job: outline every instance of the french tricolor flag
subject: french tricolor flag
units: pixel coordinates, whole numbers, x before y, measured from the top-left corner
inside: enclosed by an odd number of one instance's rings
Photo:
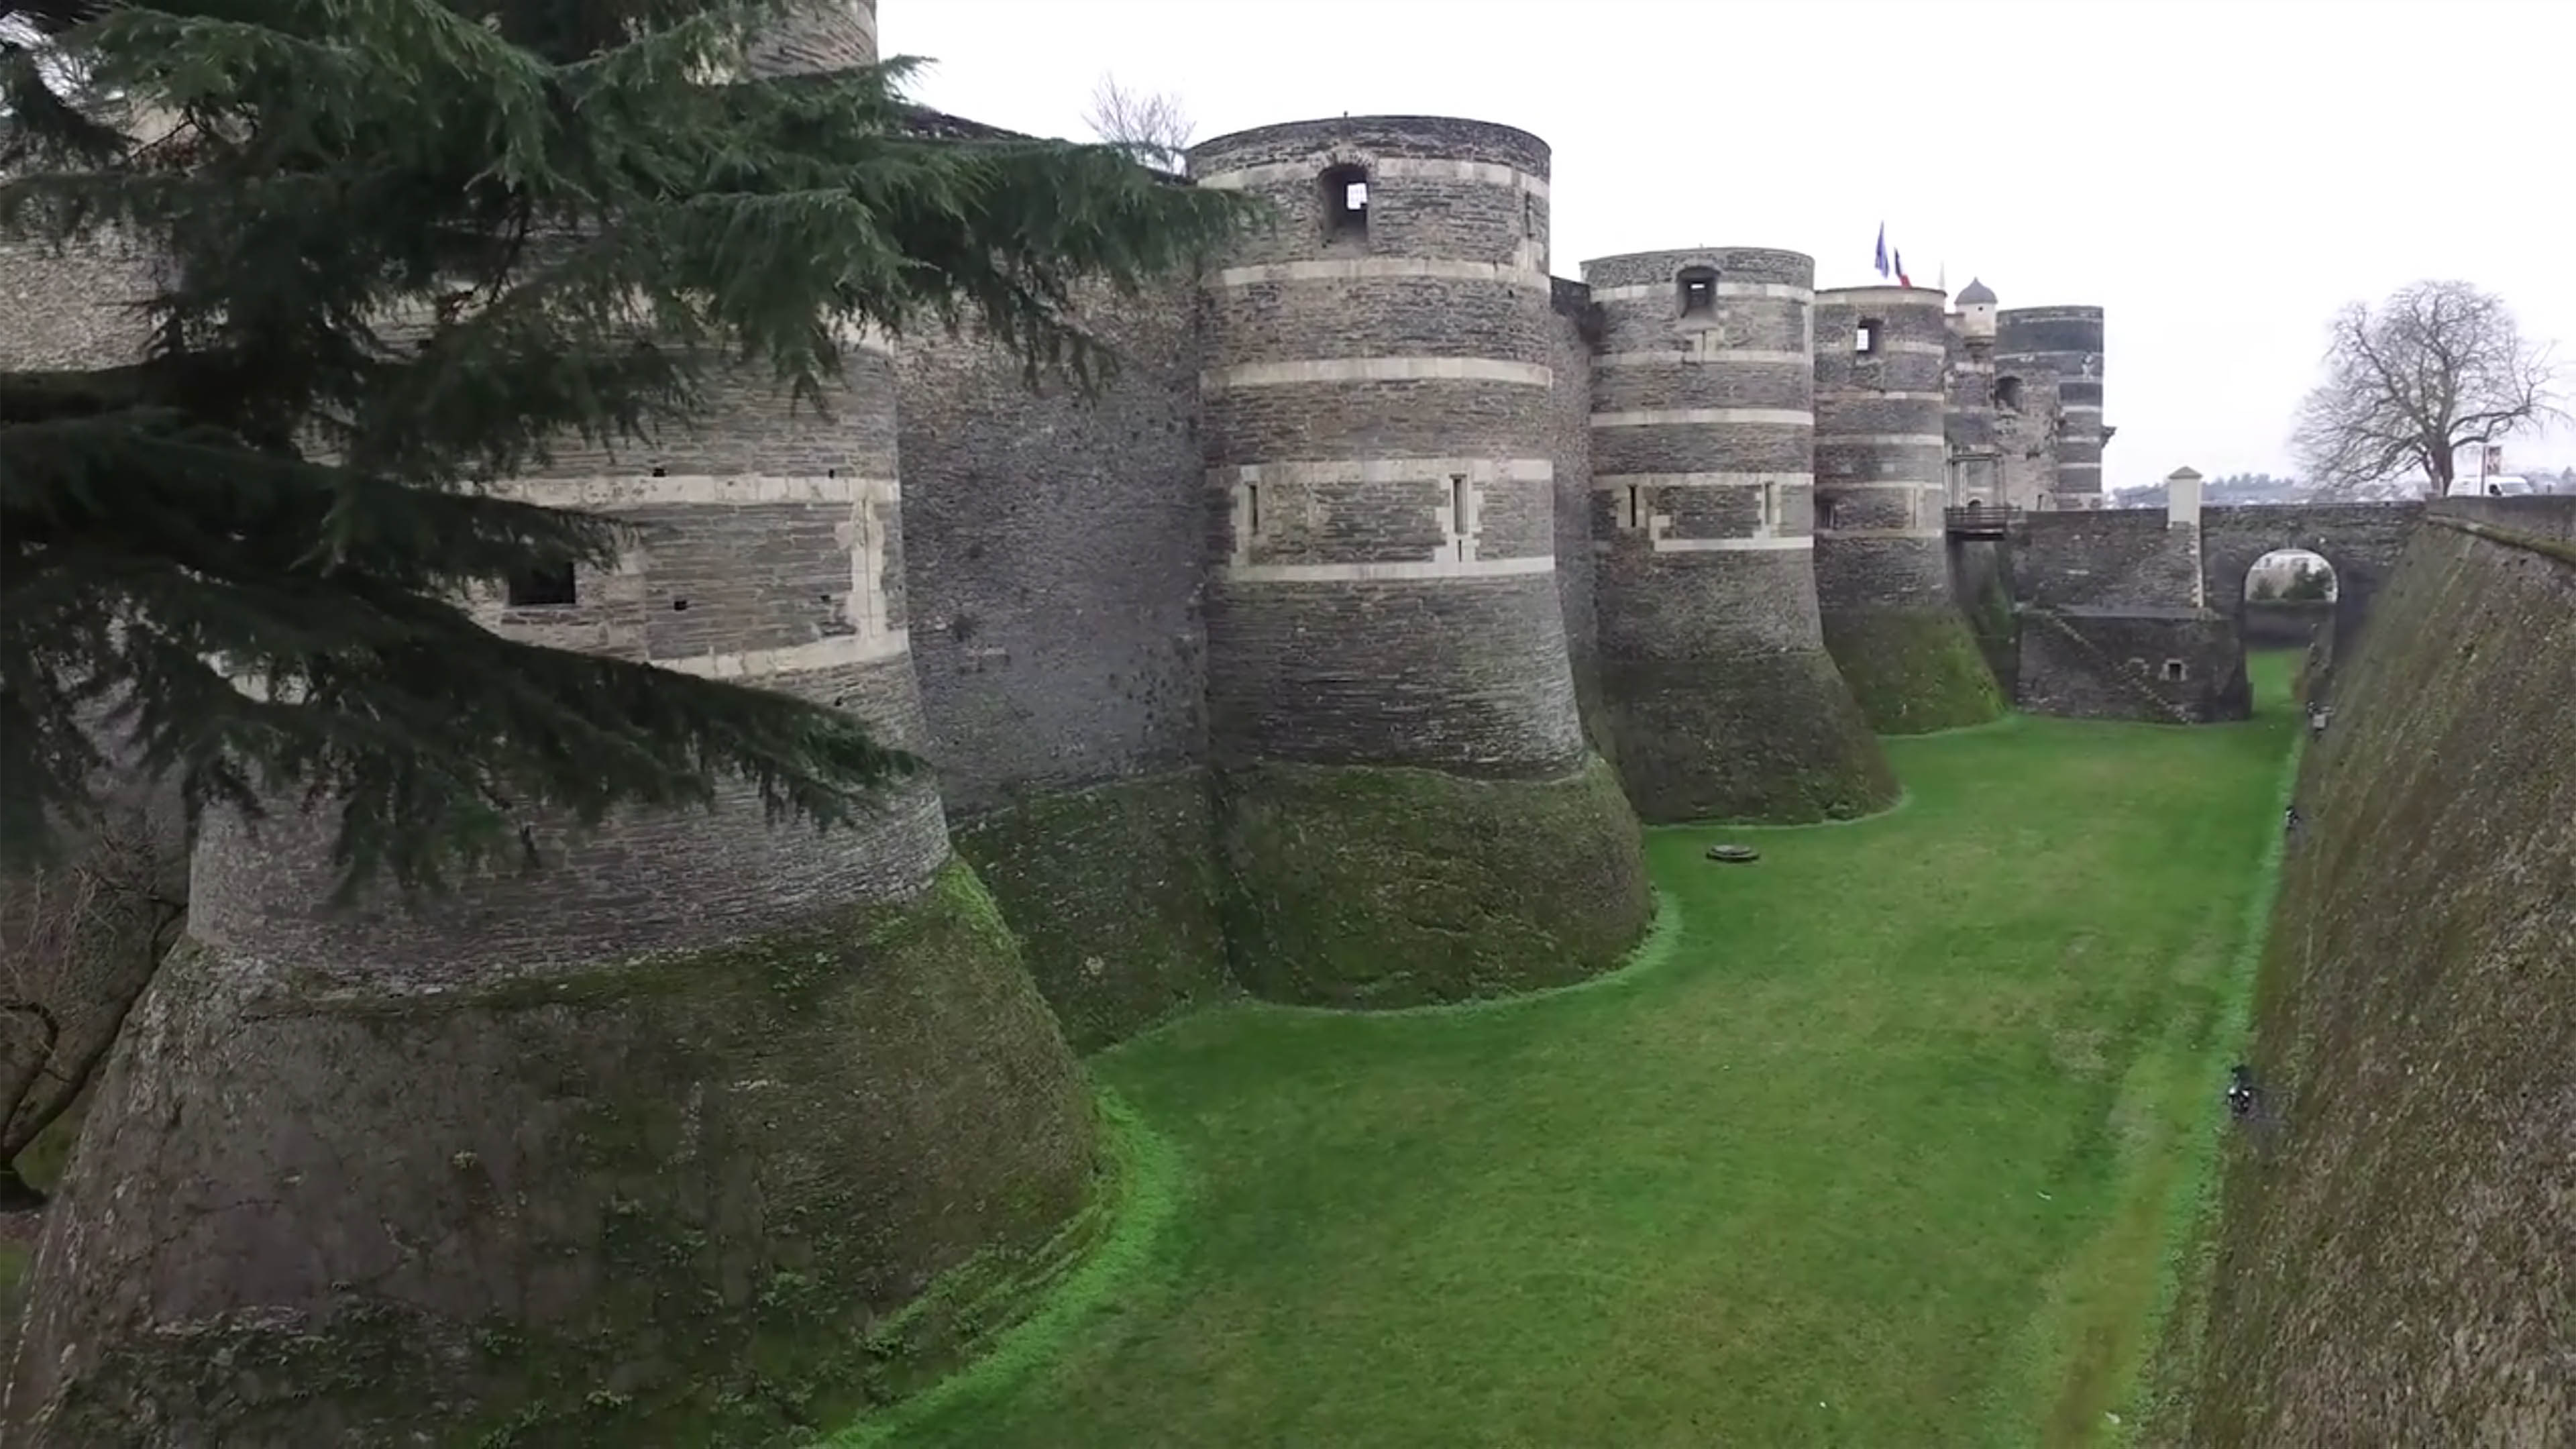
[[[1901,286],[1912,287],[1902,262],[1901,251],[1891,252],[1886,240],[1884,222],[1878,232],[1874,262],[1876,272],[1883,278],[1888,277],[1892,271]]]

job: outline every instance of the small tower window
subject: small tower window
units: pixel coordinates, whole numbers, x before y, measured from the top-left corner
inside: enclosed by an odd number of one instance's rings
[[[1536,234],[1535,201],[1534,195],[1528,192],[1522,192],[1523,207],[1524,233],[1526,237],[1534,238]]]
[[[1681,317],[1714,316],[1717,274],[1712,268],[1695,267],[1685,269],[1677,275],[1677,285]]]
[[[1813,502],[1813,525],[1817,530],[1830,529],[1834,526],[1835,516],[1835,499],[1818,496]]]
[[[572,564],[567,562],[560,565],[539,565],[513,573],[507,580],[506,602],[511,607],[540,607],[567,606],[576,603],[575,571]]]
[[[1636,485],[1629,485],[1626,490],[1626,528],[1633,530],[1641,527],[1641,500],[1642,488]]]
[[[1244,491],[1248,532],[1257,537],[1261,532],[1260,496],[1257,484],[1245,484]]]
[[[1996,379],[1994,390],[1995,406],[2001,411],[2018,412],[2022,409],[2022,380],[2014,376],[2001,376]]]
[[[1327,239],[1363,239],[1368,232],[1369,182],[1365,168],[1353,164],[1326,169],[1321,181],[1325,214]]]
[[[2186,678],[2186,664],[2182,659],[2169,658],[2163,661],[2162,673],[2165,681],[2178,682]]]
[[[1864,356],[1875,355],[1878,351],[1883,322],[1877,319],[1862,319],[1857,325],[1855,341],[1855,353]]]

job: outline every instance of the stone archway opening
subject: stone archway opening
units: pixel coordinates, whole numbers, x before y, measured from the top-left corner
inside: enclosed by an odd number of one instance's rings
[[[2242,582],[2244,644],[2248,650],[2305,648],[2333,615],[2340,593],[2340,581],[2330,560],[2310,549],[2281,547],[2261,556],[2248,568]]]

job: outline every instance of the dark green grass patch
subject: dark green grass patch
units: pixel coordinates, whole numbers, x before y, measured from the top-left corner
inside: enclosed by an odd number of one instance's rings
[[[1653,831],[1648,852],[1666,911],[1658,966],[1527,1001],[1364,1016],[1240,1004],[1188,1018],[1094,1059],[1094,1069],[1178,1155],[1187,1188],[1146,1272],[1100,1311],[1059,1325],[1052,1355],[1003,1391],[916,1416],[901,1446],[1382,1445],[1992,1445],[2093,1441],[2129,1394],[2169,1282],[2177,1216],[2222,1082],[2205,1080],[2242,993],[2243,948],[2293,718],[2276,707],[2249,724],[2189,730],[2027,718],[1886,747],[1909,792],[1906,808],[1847,825],[1758,830],[1758,865],[1713,865],[1702,853],[1740,828]]]

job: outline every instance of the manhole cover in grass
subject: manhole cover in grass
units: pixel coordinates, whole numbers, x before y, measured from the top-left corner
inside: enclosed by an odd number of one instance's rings
[[[1759,859],[1759,852],[1751,847],[1737,844],[1721,844],[1710,847],[1706,853],[1708,860],[1726,863],[1749,863]]]

